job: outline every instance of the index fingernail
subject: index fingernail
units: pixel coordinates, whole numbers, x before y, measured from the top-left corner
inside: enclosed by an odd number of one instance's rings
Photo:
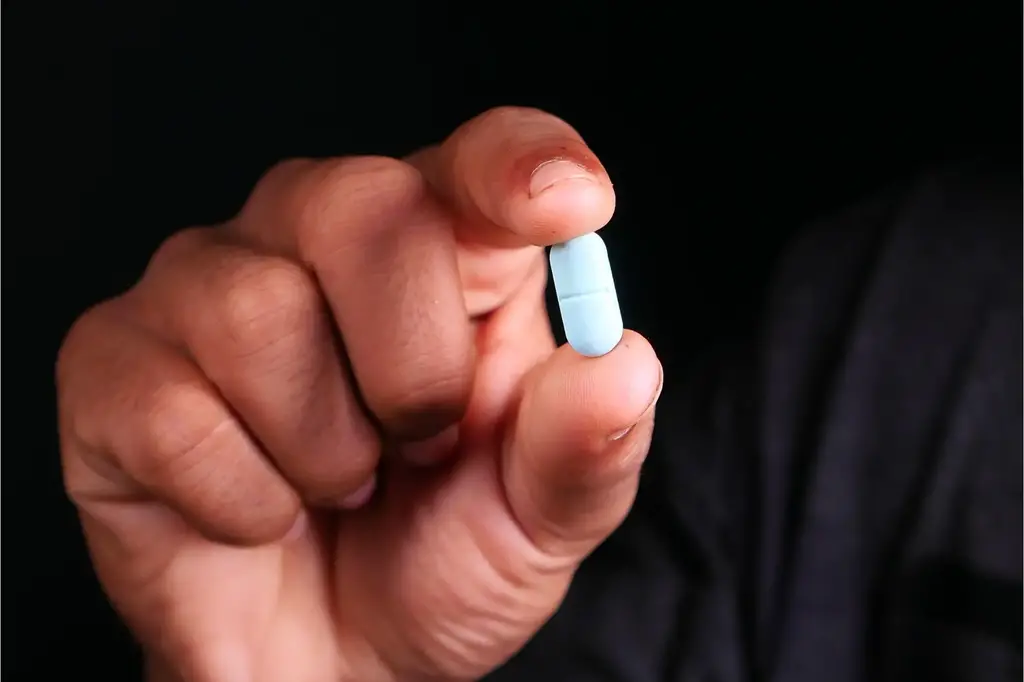
[[[530,179],[529,192],[531,198],[535,197],[559,184],[571,181],[595,182],[595,179],[589,171],[582,166],[572,161],[565,159],[556,159],[543,163],[535,169]]]

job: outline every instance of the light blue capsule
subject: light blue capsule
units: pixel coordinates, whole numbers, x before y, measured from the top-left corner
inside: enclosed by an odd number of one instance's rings
[[[583,356],[598,357],[610,352],[621,340],[623,333],[623,324],[606,247],[601,237],[594,232],[551,247],[549,257],[551,270],[566,338],[571,347]]]

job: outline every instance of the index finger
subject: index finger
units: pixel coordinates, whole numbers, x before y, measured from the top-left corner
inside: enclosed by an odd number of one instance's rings
[[[502,248],[551,245],[600,229],[611,219],[615,205],[615,195],[606,170],[578,133],[565,121],[537,109],[513,107],[503,107],[490,110],[462,125],[440,145],[415,154],[409,159],[428,179],[434,187],[465,219],[458,222],[457,235],[460,243]]]

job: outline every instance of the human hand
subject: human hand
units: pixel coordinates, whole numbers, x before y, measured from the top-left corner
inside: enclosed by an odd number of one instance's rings
[[[650,344],[629,330],[615,349],[600,358],[583,358],[566,345],[556,350],[544,306],[545,246],[594,231],[611,219],[615,196],[603,167],[570,126],[535,109],[494,109],[462,126],[444,143],[402,160],[369,157],[282,163],[261,179],[239,216],[220,226],[185,230],[165,242],[134,289],[83,314],[66,339],[57,364],[65,487],[79,510],[94,565],[105,590],[153,661],[172,679],[217,682],[467,679],[480,677],[515,653],[557,608],[578,565],[624,518],[633,500],[662,382],[661,366]]]

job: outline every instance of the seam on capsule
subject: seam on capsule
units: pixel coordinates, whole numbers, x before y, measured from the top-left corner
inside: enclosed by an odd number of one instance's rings
[[[601,295],[604,294],[611,295],[612,291],[606,287],[601,289],[588,292],[571,294],[559,297],[558,298],[559,301],[568,301]]]

